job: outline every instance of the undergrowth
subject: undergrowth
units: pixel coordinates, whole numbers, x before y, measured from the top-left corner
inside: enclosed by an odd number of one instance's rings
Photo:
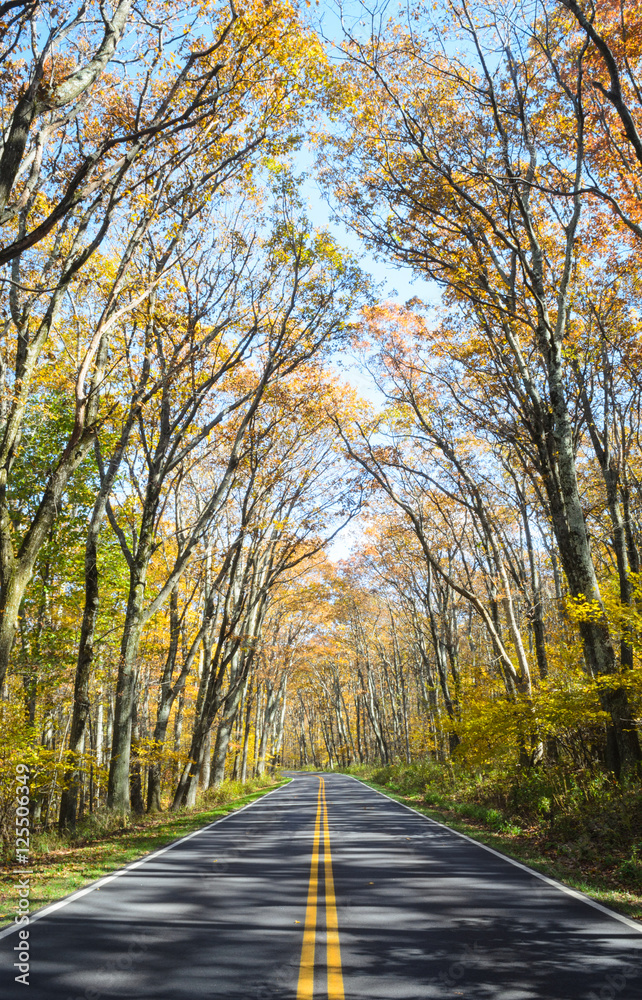
[[[119,814],[101,810],[85,817],[72,832],[60,832],[55,828],[34,831],[31,838],[30,863],[30,913],[100,878],[245,805],[288,780],[273,776],[266,776],[244,783],[228,781],[216,789],[203,793],[194,808],[175,812],[167,811],[139,816],[134,814]],[[0,926],[14,918],[18,898],[16,880],[19,876],[12,858],[7,858],[0,872]]]
[[[421,762],[376,766],[356,765],[345,771],[391,791],[435,817],[480,839],[486,831],[499,849],[577,887],[629,915],[642,918],[642,790],[638,782],[619,783],[601,772],[569,772],[550,767],[520,769],[511,774],[472,771],[456,766]]]
[[[190,809],[182,809],[175,813],[169,811],[147,814],[125,813],[102,809],[86,814],[77,824],[74,830],[60,832],[56,826],[33,830],[31,834],[31,861],[44,854],[84,845],[114,835],[120,835],[132,830],[138,830],[157,825],[159,821],[164,822],[171,816],[187,816],[215,809],[256,791],[274,785],[275,777],[266,775],[244,782],[228,780],[216,788],[199,793],[196,805]]]

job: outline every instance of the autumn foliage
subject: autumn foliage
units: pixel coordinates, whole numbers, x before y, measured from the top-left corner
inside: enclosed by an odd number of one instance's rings
[[[405,19],[344,21],[335,48],[313,28],[310,11],[287,1],[169,5],[121,0],[110,5],[4,6],[1,43],[0,270],[3,298],[0,368],[0,738],[3,783],[18,758],[30,766],[32,822],[71,829],[87,812],[191,808],[203,790],[283,764],[314,767],[419,761],[511,776],[542,774],[638,781],[640,766],[642,595],[640,252],[642,236],[642,21],[635,5],[548,0],[523,8],[496,0],[409,6]],[[379,299],[352,257],[306,208],[297,167],[313,150],[318,178],[339,216],[378,257],[415,274],[418,296],[405,304]],[[336,373],[349,348],[360,353],[378,395],[369,404]],[[342,561],[330,558],[332,541],[350,521],[356,542]]]

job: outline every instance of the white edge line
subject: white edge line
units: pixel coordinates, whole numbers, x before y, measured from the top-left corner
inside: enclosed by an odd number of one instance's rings
[[[580,891],[572,888],[486,845],[465,834],[451,828],[445,824],[433,819],[410,806],[393,798],[385,793],[373,788],[364,781],[352,775],[343,775],[357,781],[377,794],[414,813],[423,819],[465,840],[522,870],[570,896],[584,903],[606,915],[624,924],[630,928],[642,934],[642,926],[637,922],[604,906]]]
[[[99,880],[29,915],[29,923],[18,924],[14,923],[0,931],[0,940],[21,929],[26,929],[35,921],[102,887],[112,881],[173,849],[179,845],[209,830],[213,827],[262,801],[270,795],[279,791],[290,783],[291,780],[269,791],[239,809],[233,810],[224,816],[171,843]]]

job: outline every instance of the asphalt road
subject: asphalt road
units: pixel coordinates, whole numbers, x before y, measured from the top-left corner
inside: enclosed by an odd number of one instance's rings
[[[18,934],[0,934],[0,996],[5,1000],[26,996],[33,1000],[101,1000],[105,998],[288,1000],[444,1000],[642,1000],[642,927],[599,909],[343,775],[303,775],[254,803],[60,906],[46,910],[29,925],[29,988],[15,982]]]

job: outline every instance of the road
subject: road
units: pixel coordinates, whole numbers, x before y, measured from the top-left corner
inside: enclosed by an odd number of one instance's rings
[[[428,820],[347,776],[305,774],[234,814],[63,903],[30,923],[29,989],[14,981],[17,933],[4,933],[0,940],[2,1000],[28,996],[30,1000],[101,1000],[105,998],[284,1000],[532,1000],[642,1000],[642,927],[592,906],[492,852]]]

